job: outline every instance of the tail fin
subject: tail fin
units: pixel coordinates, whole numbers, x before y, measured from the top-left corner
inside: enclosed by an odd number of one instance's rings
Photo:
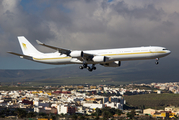
[[[24,55],[32,56],[36,54],[40,54],[42,53],[38,51],[27,39],[23,36],[18,36],[18,38],[22,51]]]

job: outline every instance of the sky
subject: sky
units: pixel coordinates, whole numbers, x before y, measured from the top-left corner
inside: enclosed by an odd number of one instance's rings
[[[36,42],[37,39],[44,43],[60,47],[75,50],[84,50],[112,48],[137,47],[140,46],[162,46],[171,50],[173,52],[168,57],[179,59],[178,51],[179,41],[179,0],[174,0],[170,1],[166,0],[119,0],[0,0],[0,69],[43,69],[57,67],[59,66],[41,64],[19,58],[19,57],[7,53],[7,51],[11,51],[19,53],[22,53],[16,36],[25,36],[36,48],[42,52],[54,52],[53,50],[40,46]]]

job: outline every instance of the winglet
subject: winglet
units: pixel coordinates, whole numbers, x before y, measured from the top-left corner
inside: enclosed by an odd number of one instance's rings
[[[44,43],[43,43],[38,40],[35,41],[40,45],[44,45]]]
[[[53,46],[49,45],[47,45],[43,43],[38,40],[35,41],[40,45],[50,48],[56,50],[61,53],[67,54],[67,55],[72,51],[67,49],[66,49]]]

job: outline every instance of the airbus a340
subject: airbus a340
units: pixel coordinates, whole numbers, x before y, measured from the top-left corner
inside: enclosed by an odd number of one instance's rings
[[[164,57],[170,54],[172,52],[171,51],[163,47],[155,46],[141,47],[123,48],[111,49],[91,50],[84,50],[86,51],[78,50],[71,50],[47,45],[37,40],[36,40],[38,44],[56,50],[56,52],[52,53],[43,53],[39,51],[23,36],[19,36],[18,38],[23,54],[16,53],[12,52],[7,52],[21,57],[19,58],[22,58],[42,63],[59,65],[64,64],[83,64],[79,66],[80,69],[87,68],[89,71],[96,70],[95,64],[99,64],[106,67],[118,67],[121,65],[121,61],[138,60],[152,59],[156,59],[156,64],[160,63],[158,62],[159,58]],[[91,64],[91,66],[88,65]]]

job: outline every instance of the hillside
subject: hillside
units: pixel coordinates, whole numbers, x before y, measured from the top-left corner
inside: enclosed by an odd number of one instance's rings
[[[58,84],[118,84],[139,83],[164,82],[167,82],[178,81],[179,74],[179,64],[177,59],[170,58],[160,59],[160,63],[161,64],[157,65],[154,64],[155,60],[139,61],[128,61],[122,62],[122,63],[121,67],[113,68],[105,67],[98,65],[97,66],[97,70],[90,72],[87,70],[82,70],[78,69],[79,65],[70,65],[63,67],[59,67],[51,69],[39,70],[0,70],[0,82],[12,83],[12,81],[15,82],[31,82],[37,84],[35,85],[42,84],[53,84],[51,85]]]
[[[124,96],[124,98],[127,102],[128,106],[129,104],[130,106],[131,107],[145,108],[143,109],[147,108],[160,109],[164,109],[166,106],[171,105],[175,106],[179,106],[179,100],[178,102],[179,96],[178,94],[172,94],[166,93],[164,94],[144,94],[138,95]]]

